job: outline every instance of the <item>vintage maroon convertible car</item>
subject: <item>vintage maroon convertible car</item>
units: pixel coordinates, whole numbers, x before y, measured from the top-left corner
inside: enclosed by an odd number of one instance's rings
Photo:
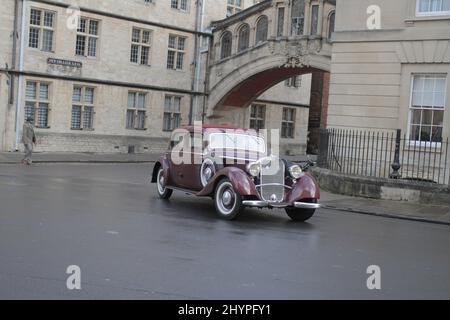
[[[235,127],[214,125],[203,125],[200,129],[192,127],[186,127],[175,130],[172,134],[169,150],[155,164],[152,177],[152,183],[157,183],[157,191],[161,199],[169,199],[175,189],[198,196],[213,198],[218,215],[222,218],[229,220],[235,219],[242,211],[243,207],[270,208],[283,208],[291,219],[298,221],[305,221],[312,217],[315,212],[320,206],[317,202],[320,197],[320,190],[315,180],[309,173],[305,172],[313,163],[309,162],[301,165],[297,165],[274,156],[266,156],[266,144],[263,138],[255,131]]]

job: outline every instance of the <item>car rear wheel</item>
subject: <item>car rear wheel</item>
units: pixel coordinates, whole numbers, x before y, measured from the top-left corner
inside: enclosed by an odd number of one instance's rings
[[[242,199],[240,195],[236,193],[229,179],[222,179],[218,184],[216,188],[214,199],[216,211],[219,217],[226,220],[233,220],[237,218],[243,210]]]
[[[158,194],[161,199],[169,199],[171,196],[173,192],[173,190],[165,187],[165,183],[164,172],[163,168],[160,168],[157,175],[157,190]]]
[[[316,210],[314,209],[309,209],[291,208],[291,207],[285,209],[287,214],[293,221],[304,222],[308,220],[314,215]],[[317,203],[317,199],[313,199],[304,202]]]

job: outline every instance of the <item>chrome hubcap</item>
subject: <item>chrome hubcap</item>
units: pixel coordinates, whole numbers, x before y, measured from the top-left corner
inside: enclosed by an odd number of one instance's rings
[[[232,199],[232,195],[230,191],[228,190],[224,192],[223,196],[223,200],[222,200],[224,205],[227,206],[229,206],[231,203]]]
[[[231,213],[234,209],[236,205],[236,195],[231,184],[232,183],[226,182],[221,185],[217,191],[216,197],[216,201],[218,208],[222,214],[227,215]]]

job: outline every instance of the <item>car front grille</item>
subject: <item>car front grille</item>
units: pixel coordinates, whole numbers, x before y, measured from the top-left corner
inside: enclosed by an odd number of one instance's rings
[[[281,202],[284,200],[285,186],[285,169],[284,162],[279,159],[273,159],[268,166],[262,165],[261,172],[260,186],[259,190],[261,196],[264,201],[273,202]]]

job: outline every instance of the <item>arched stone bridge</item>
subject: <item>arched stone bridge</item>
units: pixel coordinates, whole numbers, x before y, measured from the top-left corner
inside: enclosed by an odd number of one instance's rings
[[[220,117],[221,112],[228,107],[248,107],[258,96],[271,87],[284,80],[297,75],[321,71],[329,72],[331,61],[331,43],[328,37],[334,29],[334,19],[335,1],[319,0],[292,0],[288,1],[266,0],[250,8],[228,18],[213,23],[213,42],[209,65],[208,86],[208,99],[206,111],[206,116],[210,118]]]

